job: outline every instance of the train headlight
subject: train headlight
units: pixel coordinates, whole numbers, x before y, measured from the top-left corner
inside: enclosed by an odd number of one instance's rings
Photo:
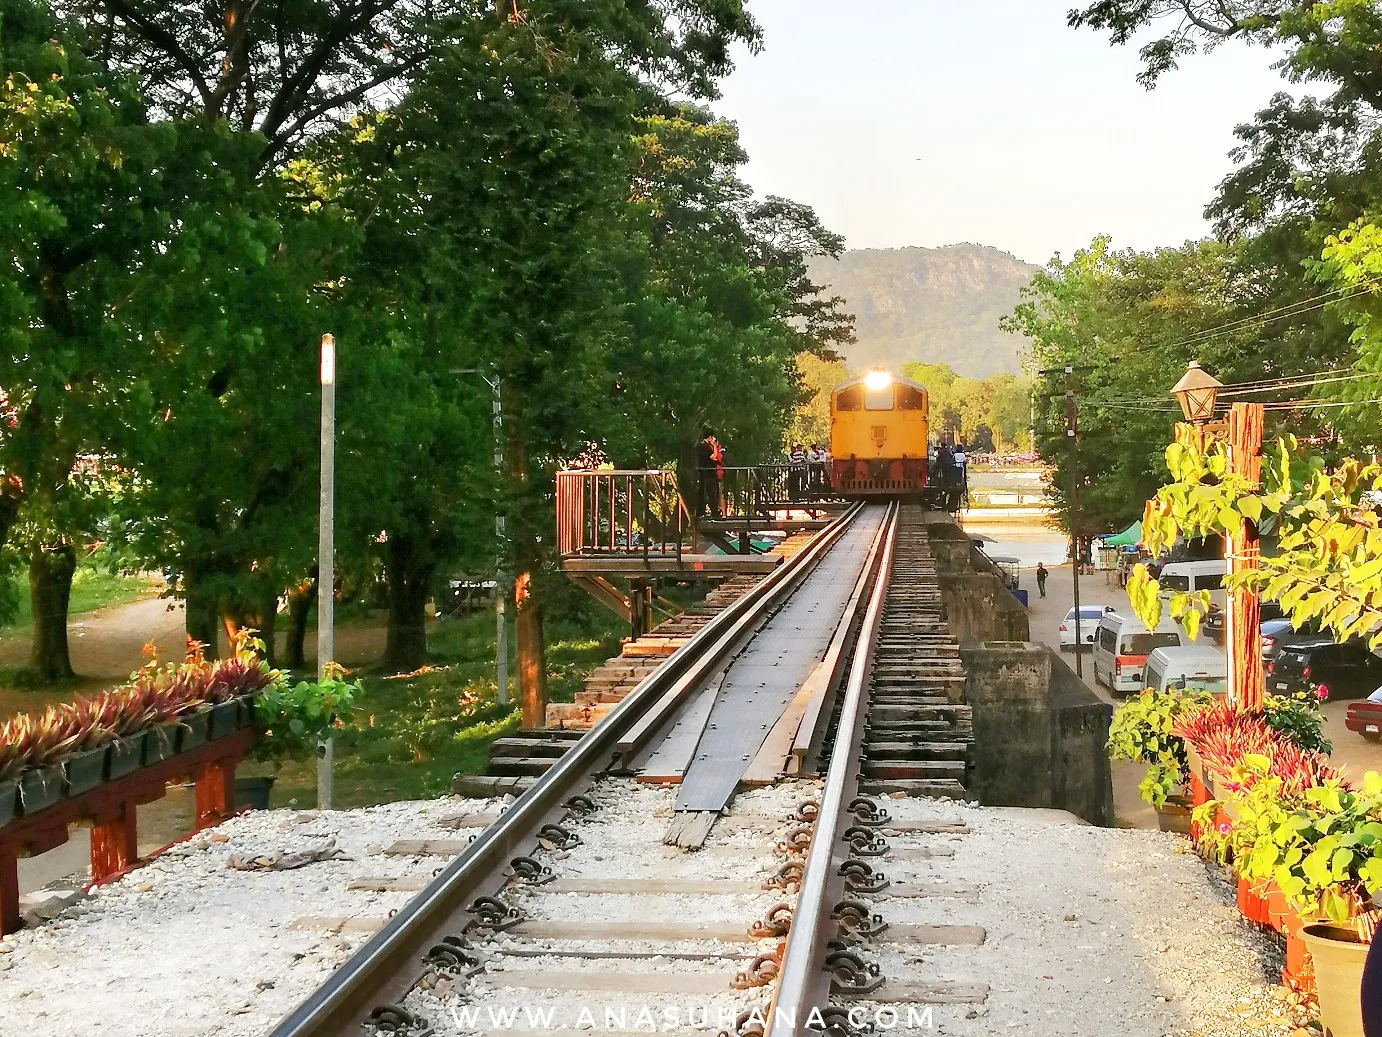
[[[892,376],[888,371],[882,370],[873,370],[868,373],[865,378],[865,385],[868,390],[873,391],[879,391],[888,387],[892,382]]]

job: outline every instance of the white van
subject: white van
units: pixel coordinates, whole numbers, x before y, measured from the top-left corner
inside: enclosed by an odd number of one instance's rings
[[[1228,686],[1226,654],[1202,643],[1177,647],[1164,647],[1155,649],[1148,658],[1145,668],[1145,687],[1149,690],[1162,691],[1173,688],[1207,691],[1217,695],[1225,694]]]
[[[1163,601],[1168,603],[1172,592],[1189,592],[1210,591],[1210,603],[1220,609],[1226,608],[1226,592],[1223,585],[1227,570],[1227,562],[1222,559],[1214,560],[1170,562],[1162,567],[1158,580]]]
[[[1169,619],[1163,620],[1156,631],[1150,631],[1138,618],[1110,612],[1101,619],[1093,647],[1094,682],[1104,684],[1113,692],[1137,693],[1143,689],[1143,671],[1149,656],[1157,648],[1178,647],[1185,642],[1185,633]]]

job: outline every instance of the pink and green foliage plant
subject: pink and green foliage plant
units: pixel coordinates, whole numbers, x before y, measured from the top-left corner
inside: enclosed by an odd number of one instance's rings
[[[232,638],[232,654],[226,659],[208,662],[201,645],[189,639],[187,655],[181,663],[160,666],[152,646],[146,646],[146,663],[123,685],[91,697],[78,697],[71,702],[47,707],[42,713],[18,714],[0,722],[0,781],[11,780],[27,769],[51,763],[72,752],[101,747],[118,738],[130,736],[153,725],[179,722],[180,718],[203,707],[251,695],[283,682],[283,674],[270,668],[262,658],[263,644],[245,629]]]

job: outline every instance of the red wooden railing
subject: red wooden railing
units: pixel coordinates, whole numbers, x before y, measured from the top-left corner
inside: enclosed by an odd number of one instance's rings
[[[591,555],[652,555],[681,557],[683,538],[690,526],[690,514],[678,488],[675,473],[659,470],[581,470],[558,472],[556,482],[558,549],[564,557]]]

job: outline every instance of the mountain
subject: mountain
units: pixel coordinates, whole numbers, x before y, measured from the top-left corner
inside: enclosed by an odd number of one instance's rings
[[[1020,373],[1020,355],[1026,339],[1000,331],[997,322],[1019,302],[1019,292],[1039,268],[992,247],[965,243],[938,248],[864,249],[847,251],[840,260],[818,259],[811,262],[811,277],[848,301],[845,309],[855,314],[858,342],[842,350],[854,368],[880,365],[896,371],[903,362],[948,363],[958,374],[981,378],[1001,371]]]

